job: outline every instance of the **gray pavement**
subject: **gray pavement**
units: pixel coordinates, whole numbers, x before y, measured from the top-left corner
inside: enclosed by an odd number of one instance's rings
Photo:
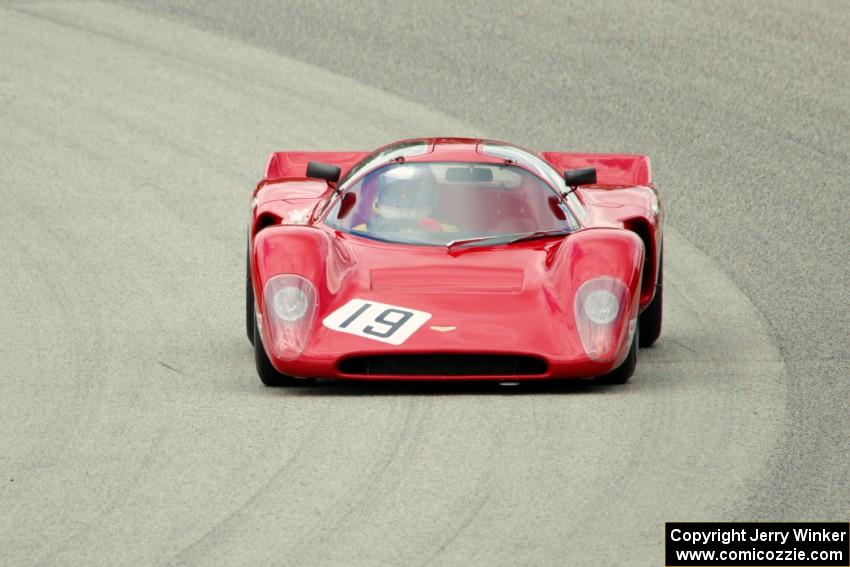
[[[253,2],[121,5],[92,2],[4,2],[0,7],[0,189],[6,209],[0,231],[0,464],[0,564],[56,564],[661,564],[664,520],[846,520],[850,504],[848,245],[850,77],[847,4],[592,3],[361,4]],[[397,138],[429,134],[490,135],[537,148],[647,152],[669,208],[667,327],[658,347],[643,352],[633,383],[621,388],[320,387],[273,391],[259,385],[241,323],[244,232],[250,188],[272,149],[370,148]]]

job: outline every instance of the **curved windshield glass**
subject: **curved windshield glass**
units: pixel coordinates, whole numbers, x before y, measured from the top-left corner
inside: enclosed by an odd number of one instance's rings
[[[511,160],[535,172],[548,181],[550,185],[562,193],[567,194],[567,200],[573,212],[583,219],[587,216],[584,207],[573,192],[569,192],[565,184],[563,177],[541,158],[520,148],[497,142],[486,142],[481,146],[484,154]]]
[[[523,234],[540,231],[569,231],[578,228],[577,222],[554,190],[539,177],[520,167],[508,164],[442,163],[392,163],[370,172],[355,182],[331,208],[325,220],[329,226],[347,232],[379,240],[402,243],[444,245],[461,240]]]

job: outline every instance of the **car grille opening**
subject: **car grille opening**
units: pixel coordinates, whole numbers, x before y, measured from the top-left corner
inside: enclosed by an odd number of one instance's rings
[[[422,354],[418,355],[392,355],[358,356],[347,358],[339,363],[339,372],[352,375],[450,376],[528,376],[545,374],[548,369],[546,362],[541,359],[529,356],[474,354]]]

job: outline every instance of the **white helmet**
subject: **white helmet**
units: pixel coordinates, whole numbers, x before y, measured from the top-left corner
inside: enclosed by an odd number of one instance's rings
[[[379,174],[378,179],[377,195],[373,206],[375,214],[386,220],[409,218],[414,219],[429,216],[434,207],[436,196],[436,184],[435,177],[428,164],[400,164],[389,168]]]

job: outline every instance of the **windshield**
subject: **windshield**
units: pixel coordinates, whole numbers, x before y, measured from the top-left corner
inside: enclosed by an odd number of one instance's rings
[[[379,240],[402,243],[444,245],[463,239],[521,234],[538,231],[575,230],[578,224],[557,193],[539,177],[520,167],[508,164],[442,163],[391,163],[370,172],[355,182],[330,210],[325,220],[326,224],[339,230]]]
[[[586,219],[586,211],[574,192],[568,191],[562,176],[547,163],[539,157],[522,149],[499,142],[486,142],[481,146],[484,154],[511,160],[535,172],[560,192],[566,194],[566,199],[572,211],[582,219]]]

